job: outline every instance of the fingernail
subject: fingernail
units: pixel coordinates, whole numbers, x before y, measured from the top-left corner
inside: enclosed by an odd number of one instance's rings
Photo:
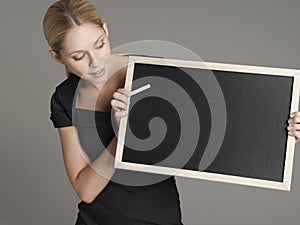
[[[291,118],[294,118],[294,114],[292,112],[290,115]]]

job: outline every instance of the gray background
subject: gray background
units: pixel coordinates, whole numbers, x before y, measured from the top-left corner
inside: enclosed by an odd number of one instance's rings
[[[51,1],[22,0],[2,0],[0,4],[0,25],[1,29],[0,56],[1,80],[0,84],[1,118],[0,194],[1,198],[0,211],[0,224],[6,225],[65,224],[74,224],[79,200],[70,185],[64,168],[58,135],[49,119],[49,100],[55,86],[65,78],[63,67],[51,60],[42,32],[41,24],[44,13]],[[116,1],[94,1],[96,6],[109,26],[110,36],[112,47],[129,42],[148,39],[170,41],[191,49],[206,61],[293,68],[300,68],[300,25],[300,0],[222,0],[194,0],[144,1],[138,0]],[[292,191],[288,192],[198,180],[178,178],[177,181],[181,197],[183,220],[186,225],[202,224],[207,225],[264,225],[299,224],[300,218],[300,152],[296,149],[292,187]]]

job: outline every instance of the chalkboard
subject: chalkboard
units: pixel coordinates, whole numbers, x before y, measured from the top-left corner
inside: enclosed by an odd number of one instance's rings
[[[209,180],[290,191],[291,184],[295,139],[287,134],[286,128],[290,112],[297,111],[299,102],[299,70],[241,65],[201,62],[149,57],[129,56],[125,88],[131,91],[148,84],[152,87],[132,96],[128,116],[121,120],[119,132],[115,164],[115,168]]]

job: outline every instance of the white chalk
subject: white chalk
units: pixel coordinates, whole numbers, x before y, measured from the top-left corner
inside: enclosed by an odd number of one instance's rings
[[[152,86],[149,84],[146,85],[141,87],[133,91],[131,91],[131,96],[143,91],[150,88]]]

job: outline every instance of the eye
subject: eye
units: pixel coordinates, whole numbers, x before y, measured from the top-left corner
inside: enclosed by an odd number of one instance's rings
[[[96,47],[96,49],[101,49],[105,44],[103,41],[101,44]]]
[[[85,55],[85,53],[83,54],[79,57],[74,57],[73,56],[74,60],[78,61],[83,59]]]

